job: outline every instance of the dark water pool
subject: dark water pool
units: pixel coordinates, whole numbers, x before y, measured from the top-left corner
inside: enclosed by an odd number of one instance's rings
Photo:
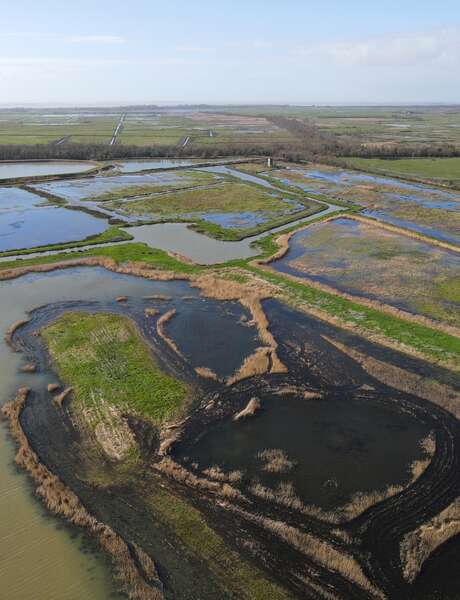
[[[263,485],[274,488],[281,482],[292,482],[299,496],[305,503],[317,505],[327,509],[336,507],[347,501],[354,492],[362,491],[383,490],[390,483],[405,483],[408,479],[408,465],[420,456],[419,440],[428,433],[426,427],[408,415],[400,414],[375,402],[354,399],[349,393],[329,395],[320,400],[308,400],[298,397],[262,397],[263,410],[257,417],[236,423],[230,420],[221,423],[205,434],[192,450],[185,453],[202,468],[218,464],[225,470],[241,470],[252,479],[259,480]],[[268,473],[262,469],[264,463],[256,455],[265,449],[281,449],[297,465],[289,472],[278,474]]]
[[[180,349],[193,367],[207,367],[211,369],[220,377],[225,377],[234,373],[241,365],[245,357],[252,353],[260,344],[256,327],[246,325],[251,317],[248,311],[244,310],[239,303],[231,302],[223,303],[208,299],[199,299],[182,303],[177,313],[167,325],[168,335],[174,339]]]

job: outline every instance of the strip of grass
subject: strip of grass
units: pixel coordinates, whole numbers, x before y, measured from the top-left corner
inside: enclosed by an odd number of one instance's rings
[[[277,285],[290,304],[297,307],[303,304],[319,309],[343,322],[358,327],[360,331],[373,335],[382,335],[389,339],[402,344],[436,360],[445,361],[450,360],[453,364],[460,365],[460,339],[437,330],[384,313],[372,308],[366,307],[343,298],[292,280],[278,274],[265,271],[251,265],[247,265],[247,269],[273,284]]]
[[[82,258],[99,257],[105,257],[114,260],[116,264],[121,264],[127,262],[143,262],[154,268],[164,270],[187,274],[202,271],[204,267],[189,264],[174,258],[164,251],[151,248],[145,244],[141,243],[127,243],[113,246],[101,247],[88,250],[36,257],[31,259],[20,259],[13,261],[0,262],[0,270],[24,267],[42,264],[49,264]]]
[[[355,158],[347,159],[347,163],[352,167],[365,170],[392,175],[405,176],[410,176],[434,180],[438,179],[442,182],[460,184],[460,157],[453,157],[451,158],[425,158],[403,159],[390,160],[388,159],[369,159]]]
[[[82,240],[60,244],[48,245],[24,249],[0,252],[0,257],[5,257],[12,256],[33,254],[39,252],[44,252],[69,249],[104,243],[128,241],[134,238],[129,233],[116,227],[110,227],[100,234]]]
[[[277,585],[269,580],[260,570],[248,563],[243,562],[236,552],[227,547],[223,539],[208,525],[200,512],[185,501],[157,487],[150,501],[154,511],[165,524],[171,527],[182,543],[185,554],[197,557],[206,564],[218,584],[227,591],[229,597],[240,598],[250,600],[286,600],[291,597]]]
[[[181,407],[187,394],[187,388],[185,384],[162,372],[154,361],[147,344],[130,320],[118,315],[101,313],[97,314],[67,313],[42,331],[52,359],[62,380],[74,388],[75,402],[81,409],[92,409],[101,399],[124,412],[129,412],[151,418],[157,425],[172,417]]]

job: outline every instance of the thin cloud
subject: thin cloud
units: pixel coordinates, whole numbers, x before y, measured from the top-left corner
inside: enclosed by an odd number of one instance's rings
[[[6,33],[0,33],[0,38],[6,38],[29,39],[45,41],[55,41],[64,43],[79,44],[122,44],[126,42],[126,38],[122,36],[112,35],[72,35],[50,34],[43,34],[31,32],[11,32]]]
[[[443,63],[460,61],[460,28],[439,29],[425,32],[404,33],[382,36],[377,36],[359,40],[325,42],[298,46],[294,52],[294,56],[320,60],[327,60],[343,66],[390,67],[402,67],[426,64],[436,62]]]

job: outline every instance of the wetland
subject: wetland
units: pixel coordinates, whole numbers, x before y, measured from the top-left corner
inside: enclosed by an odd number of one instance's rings
[[[300,598],[429,598],[441,588],[445,599],[456,598],[457,584],[445,584],[446,568],[454,568],[458,549],[458,498],[460,494],[460,381],[458,377],[458,253],[345,213],[364,185],[381,186],[387,200],[457,214],[456,194],[383,178],[363,179],[326,167],[309,171],[306,187],[304,165],[267,171],[262,164],[239,169],[226,166],[192,169],[193,161],[120,161],[122,171],[0,189],[0,250],[31,250],[20,260],[4,255],[0,269],[0,396],[10,433],[2,426],[0,474],[2,510],[19,507],[15,519],[2,522],[0,533],[8,552],[6,579],[10,600],[127,597],[136,600],[239,598],[253,600]],[[27,477],[12,468],[14,442],[19,448],[15,462],[29,473]],[[52,591],[41,572],[58,571]],[[38,547],[45,547],[36,570],[24,568],[36,560]],[[171,170],[133,174],[159,165]],[[287,244],[277,249],[280,234]]]

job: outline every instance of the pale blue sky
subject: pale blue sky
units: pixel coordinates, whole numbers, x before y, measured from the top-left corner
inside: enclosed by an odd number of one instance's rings
[[[1,7],[0,34],[0,103],[193,102],[460,102],[460,2],[452,0],[384,0],[378,3],[366,1],[316,1],[280,0],[160,1],[134,0],[130,2],[32,0],[12,2],[4,0]]]

